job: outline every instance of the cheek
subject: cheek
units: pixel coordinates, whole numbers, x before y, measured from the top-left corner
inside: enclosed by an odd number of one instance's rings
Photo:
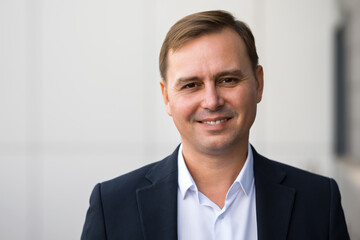
[[[240,90],[232,92],[227,94],[227,98],[226,100],[230,105],[230,107],[234,109],[237,113],[243,117],[249,117],[253,115],[256,111],[257,99],[256,95],[254,91],[249,91],[249,89],[240,89]]]
[[[173,117],[181,119],[189,119],[197,109],[196,99],[195,98],[191,96],[183,95],[179,96],[173,97],[172,101],[170,101],[170,106],[172,113]]]
[[[227,102],[229,102],[239,107],[245,107],[254,103],[252,102],[256,102],[256,96],[253,91],[251,91],[248,89],[239,89],[236,91],[229,92],[224,95],[227,100]]]

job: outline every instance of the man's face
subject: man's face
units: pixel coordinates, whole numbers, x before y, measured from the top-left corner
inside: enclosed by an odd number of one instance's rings
[[[240,36],[234,31],[226,28],[220,32],[205,35],[190,41],[175,51],[170,51],[168,57],[168,66],[166,83],[162,80],[161,85],[167,112],[172,118],[181,136],[182,143],[184,148],[195,150],[199,153],[218,154],[233,150],[248,143],[249,130],[255,119],[257,103],[261,101],[263,85],[263,74],[262,69],[259,65],[254,74],[244,43]]]

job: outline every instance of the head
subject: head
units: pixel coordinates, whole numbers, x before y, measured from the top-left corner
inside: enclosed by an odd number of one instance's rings
[[[255,44],[254,36],[248,26],[243,22],[235,19],[233,15],[225,11],[218,10],[216,11],[209,11],[201,12],[189,15],[183,18],[177,22],[171,27],[166,36],[160,51],[159,62],[160,73],[163,80],[166,84],[168,63],[168,56],[170,51],[174,52],[188,42],[203,35],[221,31],[225,28],[229,28],[233,30],[241,37],[244,42],[254,73],[258,64],[258,57]]]
[[[263,82],[263,74],[261,66],[257,65],[258,59],[256,52],[253,35],[244,23],[236,21],[230,14],[220,11],[212,11],[190,15],[177,22],[170,30],[164,42],[160,55],[160,67],[163,78],[160,84],[167,112],[172,118],[180,134],[184,153],[190,149],[192,153],[199,153],[224,155],[240,148],[247,152],[247,146],[250,128],[256,116],[256,107],[262,96]]]

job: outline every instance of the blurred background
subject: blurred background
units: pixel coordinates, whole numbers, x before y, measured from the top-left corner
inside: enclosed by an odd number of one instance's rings
[[[0,0],[0,213],[0,239],[17,240],[79,239],[87,210],[90,193],[96,183],[110,179],[148,163],[159,160],[171,153],[179,142],[179,136],[163,105],[159,86],[158,55],[163,39],[170,26],[183,16],[200,11],[216,9],[228,10],[238,18],[248,23],[254,33],[261,63],[265,73],[264,97],[259,106],[257,119],[252,129],[251,141],[258,151],[268,157],[336,179],[339,184],[349,230],[353,240],[360,240],[360,94],[360,0],[229,0],[225,1],[213,0],[128,0]]]

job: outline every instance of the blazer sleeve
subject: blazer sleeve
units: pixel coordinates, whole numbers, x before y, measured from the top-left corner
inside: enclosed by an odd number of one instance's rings
[[[334,179],[330,179],[330,195],[331,193],[330,200],[330,212],[329,233],[329,240],[341,240],[339,239],[345,240],[350,239],[348,232],[346,223],[343,210],[341,204],[341,198],[339,189],[337,184]]]
[[[106,240],[107,238],[105,228],[104,214],[103,210],[101,194],[101,185],[99,182],[94,188],[91,195],[90,200],[90,205],[86,215],[85,223],[83,229],[82,235],[81,236],[81,240]]]

